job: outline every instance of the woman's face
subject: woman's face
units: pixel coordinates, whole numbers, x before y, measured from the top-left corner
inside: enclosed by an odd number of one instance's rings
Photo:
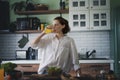
[[[54,20],[53,23],[53,32],[57,33],[61,33],[63,28],[66,26],[61,24],[60,23],[58,20]]]

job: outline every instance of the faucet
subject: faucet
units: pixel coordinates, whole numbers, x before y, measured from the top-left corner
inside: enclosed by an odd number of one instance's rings
[[[93,53],[96,53],[96,50],[91,50],[86,52],[86,56],[87,60]]]

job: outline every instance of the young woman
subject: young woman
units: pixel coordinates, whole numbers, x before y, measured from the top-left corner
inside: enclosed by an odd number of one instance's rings
[[[72,69],[74,69],[76,71],[79,69],[80,65],[79,66],[78,56],[75,44],[73,39],[69,37],[66,35],[70,30],[69,25],[67,20],[61,17],[57,17],[53,19],[53,24],[52,26],[48,26],[47,28],[51,28],[53,32],[51,33],[46,34],[46,33],[44,30],[32,43],[32,47],[34,48],[38,48],[38,54],[41,53],[42,53],[42,57],[40,63],[39,69],[38,70],[38,74],[44,74],[47,70],[47,68],[52,66],[54,67],[58,67],[62,69],[64,71],[62,72],[67,72],[67,73]]]

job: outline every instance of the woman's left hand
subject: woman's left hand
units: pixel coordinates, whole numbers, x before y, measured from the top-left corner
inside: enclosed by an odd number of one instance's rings
[[[79,67],[76,71],[76,76],[80,77],[81,73],[81,69]]]

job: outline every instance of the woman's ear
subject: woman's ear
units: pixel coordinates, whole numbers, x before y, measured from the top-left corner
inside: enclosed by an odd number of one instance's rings
[[[65,24],[64,24],[62,28],[65,28]]]

